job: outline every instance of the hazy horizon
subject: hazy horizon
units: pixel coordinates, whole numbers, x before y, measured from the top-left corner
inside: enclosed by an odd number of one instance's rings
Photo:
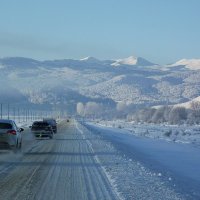
[[[0,35],[0,57],[28,57],[40,60],[58,59],[69,58],[78,59],[91,56],[101,59],[106,59],[125,58],[132,55],[142,57],[155,63],[164,64],[172,63],[183,58],[200,58],[200,42],[199,38],[200,32],[199,20],[200,16],[198,9],[200,6],[200,1],[196,0],[172,0],[166,1],[154,0],[150,1],[140,0],[135,0],[117,1],[111,0],[93,1],[89,0],[83,1],[60,0],[59,2],[50,2],[46,0],[41,1],[37,0],[33,2],[24,0],[16,1],[3,1],[0,2],[0,22],[1,26]]]

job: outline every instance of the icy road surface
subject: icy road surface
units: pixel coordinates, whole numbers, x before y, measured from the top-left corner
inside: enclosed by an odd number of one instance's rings
[[[92,148],[88,143],[84,136],[73,122],[69,123],[65,122],[59,129],[53,140],[39,140],[35,141],[28,131],[24,133],[24,143],[27,143],[21,153],[16,155],[5,151],[0,151],[0,200],[26,200],[30,199],[39,200],[82,200],[91,199],[89,200],[102,199],[108,200],[119,199],[118,195],[115,191],[100,164]],[[104,154],[103,148],[102,151],[96,154]]]
[[[70,123],[64,122],[61,123],[58,131],[53,140],[35,140],[28,130],[23,134],[24,145],[21,153],[15,154],[5,151],[0,151],[0,200],[67,200],[107,200],[111,199],[140,200],[200,200],[199,183],[199,149],[186,146],[173,146],[173,143],[161,143],[154,140],[134,137],[118,129],[112,129],[104,128],[85,123],[80,123],[72,120]],[[187,160],[183,156],[179,158],[172,156],[174,151],[178,155],[184,154],[188,159],[188,154],[191,155],[189,165]],[[184,175],[185,171],[190,173]]]

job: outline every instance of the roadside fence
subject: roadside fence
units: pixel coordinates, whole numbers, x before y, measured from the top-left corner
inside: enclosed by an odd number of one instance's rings
[[[57,113],[58,112],[54,111],[38,110],[26,108],[22,108],[11,105],[13,104],[5,103],[0,103],[0,119],[11,119],[17,122],[18,123],[34,121],[40,120],[44,118],[46,118],[57,117]]]

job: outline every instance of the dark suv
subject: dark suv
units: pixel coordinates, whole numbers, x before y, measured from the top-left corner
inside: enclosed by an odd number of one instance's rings
[[[51,139],[53,138],[54,132],[51,125],[47,122],[41,121],[35,121],[30,128],[31,128],[31,132],[37,137],[41,137],[39,138],[45,137],[49,137]]]
[[[55,133],[57,133],[57,124],[55,119],[49,118],[45,118],[44,117],[43,122],[46,122],[51,125],[54,132]]]

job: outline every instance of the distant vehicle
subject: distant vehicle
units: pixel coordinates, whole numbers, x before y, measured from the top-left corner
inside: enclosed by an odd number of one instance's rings
[[[67,122],[70,122],[69,118],[68,120],[67,118]]]
[[[0,148],[3,149],[12,149],[14,150],[21,149],[22,145],[22,137],[21,132],[25,130],[22,128],[18,128],[14,121],[12,120],[5,120],[1,119],[0,122]]]
[[[31,128],[31,132],[36,136],[34,137],[41,137],[39,138],[45,137],[49,137],[51,139],[53,138],[54,132],[51,125],[47,122],[41,121],[35,121],[30,128]]]
[[[44,117],[43,122],[46,122],[50,124],[51,125],[54,132],[55,133],[57,133],[57,124],[55,119],[51,118],[45,118]]]

